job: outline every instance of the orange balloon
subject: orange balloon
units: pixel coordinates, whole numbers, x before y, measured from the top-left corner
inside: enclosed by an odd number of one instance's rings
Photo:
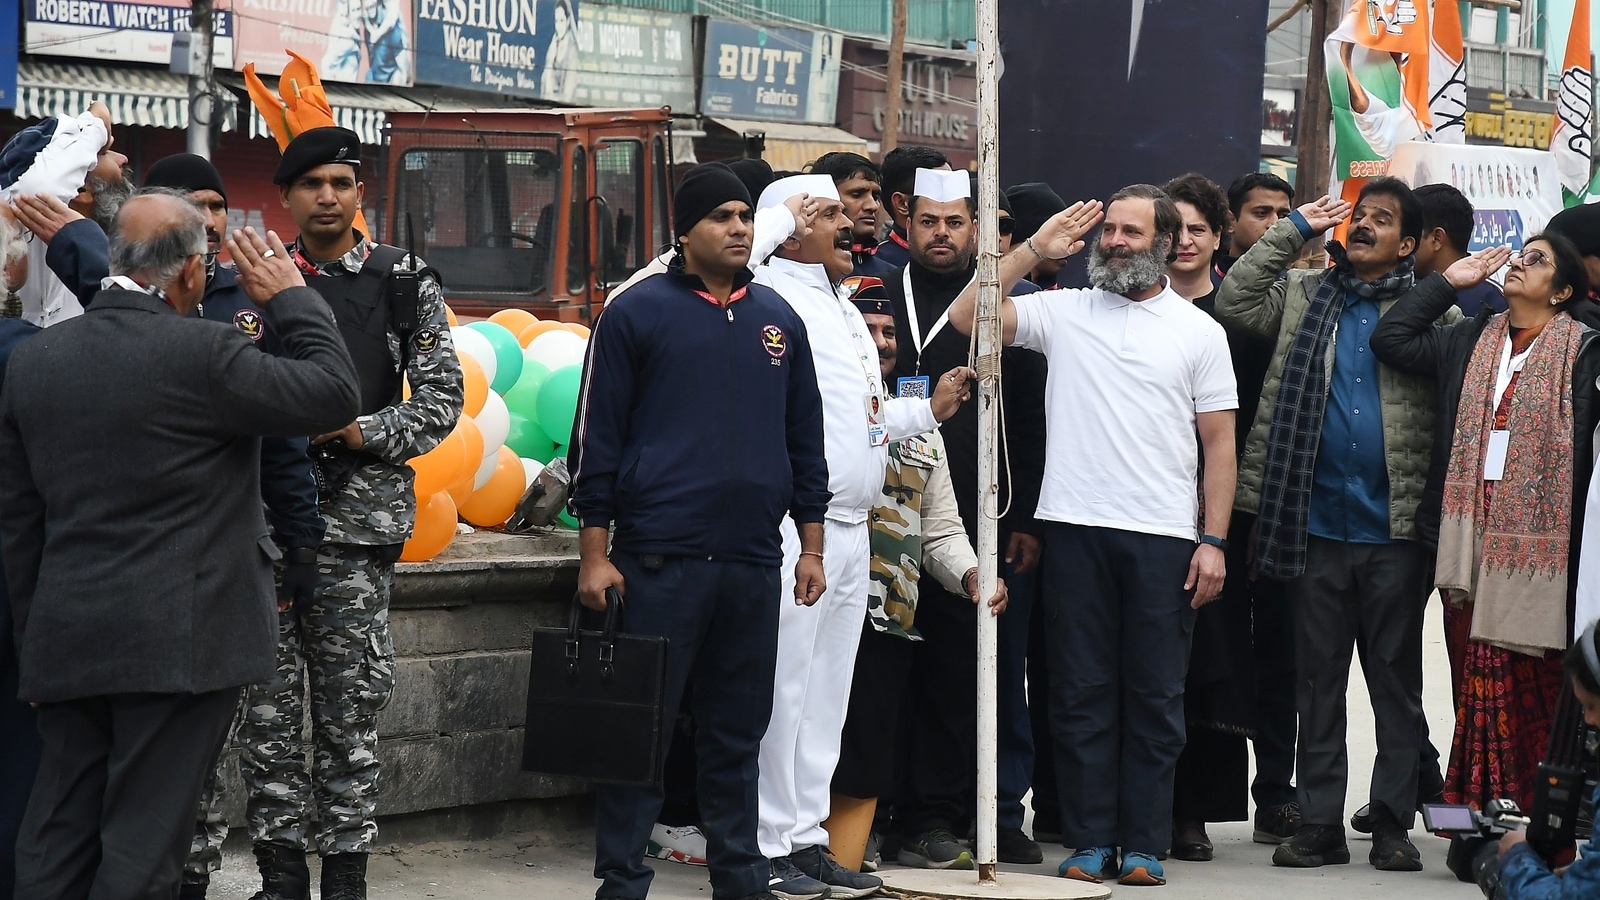
[[[503,446],[498,450],[495,470],[489,481],[476,491],[460,509],[461,516],[474,525],[489,527],[501,525],[512,515],[524,490],[525,482],[524,469],[514,450]]]
[[[453,483],[447,488],[447,492],[458,508],[470,498],[474,491],[475,470]]]
[[[463,415],[458,421],[455,431],[459,431],[463,440],[464,452],[461,467],[450,483],[463,477],[472,481],[482,463],[485,452],[485,442],[481,431],[475,420],[470,417]]]
[[[400,558],[404,561],[417,562],[429,560],[438,555],[452,542],[456,531],[456,505],[448,493],[440,491],[428,496],[425,501],[419,500],[412,535],[405,543]]]
[[[414,486],[418,495],[425,497],[446,489],[457,476],[465,463],[466,443],[457,430],[453,430],[443,441],[431,450],[412,459],[407,464],[415,471]]]
[[[551,321],[537,321],[518,331],[518,341],[525,349],[532,340],[541,334],[551,331],[563,329],[563,323]]]
[[[481,366],[473,357],[463,354],[457,356],[463,373],[464,391],[463,416],[474,416],[482,411],[490,385]]]
[[[538,321],[537,317],[528,311],[516,308],[505,308],[491,315],[488,320],[501,325],[514,335],[519,334],[521,330]]]
[[[563,328],[576,334],[585,339],[588,339],[591,333],[590,329],[586,326],[578,323],[562,323]]]
[[[453,310],[447,304],[445,307],[448,325],[455,328],[459,324],[457,316]]]

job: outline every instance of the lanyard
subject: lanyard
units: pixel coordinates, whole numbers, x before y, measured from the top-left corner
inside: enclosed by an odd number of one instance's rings
[[[833,294],[838,302],[860,364],[867,381],[869,392],[882,396],[884,393],[875,345],[863,332],[865,328],[864,320],[853,304],[839,296],[836,289]]]
[[[1491,410],[1497,408],[1509,385],[1513,374],[1522,370],[1533,347],[1537,341],[1537,337],[1525,350],[1513,357],[1512,352],[1512,338],[1508,333],[1503,348],[1497,374],[1495,389],[1491,399]]]
[[[906,300],[907,315],[913,344],[918,354],[918,370],[921,371],[921,355],[923,350],[948,323],[949,317],[949,307],[944,311],[933,324],[925,338],[921,334],[918,314],[912,284],[909,264],[903,272],[903,283]]]

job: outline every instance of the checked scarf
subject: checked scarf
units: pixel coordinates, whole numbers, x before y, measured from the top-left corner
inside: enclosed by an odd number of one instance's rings
[[[1400,296],[1412,287],[1414,260],[1407,256],[1394,270],[1372,282],[1363,282],[1353,275],[1340,245],[1330,240],[1327,250],[1335,262],[1312,298],[1288,349],[1271,421],[1262,486],[1256,542],[1256,569],[1265,576],[1282,579],[1300,576],[1305,570],[1308,524],[1313,474],[1328,396],[1332,343],[1348,292],[1383,302]]]

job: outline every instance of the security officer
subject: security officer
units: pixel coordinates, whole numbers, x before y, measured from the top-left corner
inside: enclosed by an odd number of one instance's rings
[[[327,531],[316,558],[320,579],[312,601],[281,612],[277,677],[248,690],[238,732],[253,847],[263,878],[262,900],[309,900],[309,874],[304,852],[313,846],[322,858],[322,900],[364,900],[366,863],[376,835],[374,816],[378,779],[376,714],[387,702],[393,683],[393,650],[388,631],[388,603],[394,565],[414,523],[415,503],[408,460],[439,445],[456,423],[463,405],[462,377],[447,323],[442,290],[435,273],[397,248],[373,242],[352,226],[363,196],[360,138],[349,130],[329,127],[305,131],[288,145],[273,180],[300,230],[290,253],[305,276],[330,304],[361,381],[361,416],[342,430],[311,438],[319,499]],[[299,733],[307,701],[298,676],[302,664],[308,675],[314,747],[309,771]],[[307,830],[308,808],[316,803],[316,833]],[[412,391],[402,402],[402,375]]]

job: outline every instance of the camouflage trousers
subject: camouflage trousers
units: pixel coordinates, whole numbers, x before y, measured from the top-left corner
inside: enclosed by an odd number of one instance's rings
[[[377,713],[386,705],[393,687],[393,650],[388,627],[388,605],[394,567],[384,547],[324,543],[317,554],[321,582],[312,601],[304,611],[292,608],[279,616],[278,670],[270,681],[248,687],[236,728],[241,770],[247,793],[247,819],[251,841],[317,850],[318,854],[370,852],[377,832],[374,811],[379,782],[377,751]],[[310,763],[303,737],[307,709],[310,713]],[[316,827],[313,835],[308,819],[314,807]]]
[[[183,871],[185,876],[208,876],[220,869],[222,862],[222,846],[228,833],[228,825],[223,811],[227,761],[227,749],[235,745],[240,716],[237,712],[214,768],[203,789],[190,849]],[[240,707],[242,712],[245,692],[241,692]]]

